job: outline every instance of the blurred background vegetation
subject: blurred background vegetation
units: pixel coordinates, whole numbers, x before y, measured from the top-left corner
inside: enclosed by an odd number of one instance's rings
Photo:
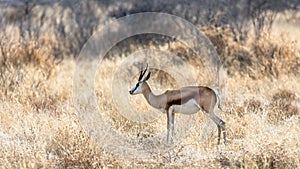
[[[209,37],[216,47],[225,66],[229,67],[233,65],[232,60],[238,60],[239,64],[239,69],[244,69],[248,66],[255,66],[255,63],[266,66],[270,69],[275,69],[268,72],[272,75],[277,75],[279,71],[272,67],[271,60],[277,52],[281,52],[281,49],[276,50],[276,44],[272,43],[262,48],[260,41],[270,41],[269,34],[275,20],[279,15],[283,15],[285,20],[289,22],[299,22],[300,17],[298,11],[299,11],[300,1],[296,0],[291,0],[287,1],[283,0],[274,1],[270,0],[223,0],[211,1],[207,0],[193,1],[188,0],[168,1],[161,2],[157,0],[149,1],[128,0],[122,1],[113,0],[111,1],[87,1],[71,0],[59,1],[37,0],[15,0],[13,1],[0,1],[0,13],[1,17],[0,22],[0,57],[1,65],[6,65],[8,59],[10,64],[17,65],[20,63],[37,62],[43,66],[58,62],[65,58],[76,58],[87,39],[103,24],[117,18],[136,13],[145,12],[160,12],[172,14],[183,18],[202,29]],[[150,44],[162,45],[175,40],[171,38],[160,36],[143,35],[129,38],[124,42],[117,45],[118,51],[110,51],[115,57],[128,54],[133,50],[130,45],[140,46]],[[249,46],[248,51],[239,48],[246,46],[250,38],[252,43]],[[185,57],[189,58],[189,54],[185,53]],[[150,43],[154,41],[160,43]],[[227,47],[231,48],[228,52]],[[246,70],[240,70],[241,73]],[[228,41],[232,41],[231,45]],[[235,46],[231,46],[234,42]]]

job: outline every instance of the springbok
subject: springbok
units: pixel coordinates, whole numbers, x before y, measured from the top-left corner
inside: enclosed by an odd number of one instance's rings
[[[146,72],[149,65],[147,65],[146,69],[140,71],[140,75],[136,84],[129,92],[132,95],[138,94],[142,93],[145,98],[149,104],[153,107],[162,111],[162,112],[167,114],[167,142],[169,142],[170,133],[171,131],[171,140],[174,132],[174,117],[175,113],[190,114],[196,113],[200,110],[211,119],[212,119],[217,126],[218,130],[218,144],[220,143],[221,131],[223,129],[223,134],[224,144],[226,144],[226,135],[225,122],[213,113],[216,105],[220,108],[220,101],[218,93],[214,90],[208,87],[200,86],[191,86],[183,87],[178,90],[166,90],[163,94],[157,95],[153,94],[147,82],[151,75],[150,70],[147,75],[142,81],[142,79]]]

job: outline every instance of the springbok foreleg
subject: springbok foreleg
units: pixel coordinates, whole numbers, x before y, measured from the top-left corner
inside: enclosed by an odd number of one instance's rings
[[[171,107],[168,111],[167,109],[167,142],[168,144],[171,137],[171,141],[173,141],[174,125],[174,115],[173,110]]]
[[[173,139],[174,133],[174,124],[175,114],[176,113],[172,112],[171,125],[172,126],[171,129],[171,136]]]

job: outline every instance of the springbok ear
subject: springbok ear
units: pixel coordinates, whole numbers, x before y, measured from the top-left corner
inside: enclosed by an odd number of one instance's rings
[[[147,81],[150,77],[151,76],[151,72],[149,70],[149,72],[145,78],[144,78],[143,82]]]

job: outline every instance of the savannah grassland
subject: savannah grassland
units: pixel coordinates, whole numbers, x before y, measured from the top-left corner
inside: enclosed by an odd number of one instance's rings
[[[234,33],[227,26],[198,26],[209,37],[219,53],[226,75],[225,86],[222,91],[222,110],[221,117],[226,122],[228,142],[226,146],[217,144],[216,129],[204,140],[199,141],[201,137],[201,130],[207,118],[199,112],[199,126],[195,126],[183,140],[166,151],[153,151],[151,156],[144,159],[120,156],[112,153],[96,142],[86,133],[77,117],[73,102],[73,80],[78,52],[84,36],[89,33],[71,34],[69,38],[61,38],[56,31],[61,31],[61,25],[35,27],[25,22],[41,16],[38,12],[30,18],[22,14],[22,9],[2,8],[5,13],[1,28],[0,37],[0,158],[0,168],[144,168],[275,168],[300,168],[300,73],[299,17],[291,20],[288,12],[278,14],[270,32],[265,30],[257,40],[253,31],[248,34],[249,38],[242,42],[234,41]],[[100,115],[105,112],[107,116],[103,116],[107,122],[115,132],[130,140],[136,141],[158,136],[165,137],[166,129],[166,117],[162,114],[158,122],[140,123],[130,121],[123,118],[117,111],[116,104],[111,101],[111,88],[116,69],[129,53],[142,46],[132,37],[122,42],[108,54],[108,58],[101,62],[96,79],[97,86],[96,90]],[[173,41],[167,44],[163,43],[155,44],[145,42],[144,47],[171,51],[185,57],[185,61],[191,65],[196,80],[200,83],[204,81],[198,68],[202,61],[197,60],[186,46],[178,45],[179,42]],[[165,80],[164,76],[157,73],[149,80],[149,84],[157,91],[161,87],[172,88],[171,81]],[[55,8],[58,13],[68,17],[71,12],[56,4],[48,8],[44,14],[44,20],[58,15],[50,8]],[[142,96],[137,96],[130,101],[137,110],[151,110]],[[63,29],[66,34],[77,27],[72,25]],[[149,149],[159,147],[158,142],[154,142],[147,145]],[[29,9],[39,11],[41,6],[37,5]],[[87,25],[96,18],[86,19]],[[21,28],[18,23],[23,19],[24,23]],[[98,12],[94,11],[95,16],[102,12],[100,8]],[[81,4],[80,8],[89,8]],[[42,29],[49,29],[46,34]],[[106,11],[116,10],[112,7]],[[129,89],[134,81],[126,87]],[[149,41],[154,40],[146,36]],[[97,28],[93,27],[91,32]]]

